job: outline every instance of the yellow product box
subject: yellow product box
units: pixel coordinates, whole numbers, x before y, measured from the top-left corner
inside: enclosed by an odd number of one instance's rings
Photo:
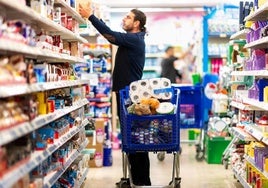
[[[258,6],[259,8],[264,5],[267,1],[268,0],[258,0]]]
[[[38,114],[46,114],[48,113],[47,102],[47,96],[46,92],[39,92],[37,93],[38,109]]]

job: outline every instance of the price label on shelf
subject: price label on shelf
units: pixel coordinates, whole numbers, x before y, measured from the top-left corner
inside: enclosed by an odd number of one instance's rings
[[[70,133],[70,136],[72,136],[76,134],[77,131],[78,133],[78,129],[74,129],[76,130],[72,130]]]
[[[263,136],[262,141],[264,144],[268,145],[268,137],[264,137]]]
[[[43,153],[43,157],[46,158],[51,154],[46,150],[44,150]]]
[[[34,127],[37,128],[35,127],[40,127],[46,124],[46,119],[42,116],[40,116],[38,117],[31,122]]]
[[[62,141],[63,139],[63,143],[65,143],[67,141],[67,137],[65,136],[63,136]]]
[[[29,161],[26,165],[25,169],[26,169],[24,173],[27,173],[33,169],[36,165],[37,164],[33,161]],[[39,160],[38,163],[40,162]]]
[[[48,150],[50,153],[54,152],[56,149],[56,145],[54,145],[50,147],[49,146]]]
[[[36,156],[35,160],[37,163],[41,163],[39,162],[42,161],[42,157],[43,156],[39,155],[37,156]]]

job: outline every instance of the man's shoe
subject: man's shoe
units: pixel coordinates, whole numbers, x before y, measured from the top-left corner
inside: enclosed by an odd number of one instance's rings
[[[121,178],[121,180],[120,181],[115,183],[116,187],[119,188],[124,188],[129,187],[130,188],[130,185],[129,178]]]

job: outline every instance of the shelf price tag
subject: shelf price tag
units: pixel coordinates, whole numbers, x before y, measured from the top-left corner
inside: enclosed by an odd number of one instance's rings
[[[40,155],[38,155],[35,159],[36,163],[39,164],[42,160],[42,156]]]
[[[48,151],[46,150],[44,151],[43,152],[43,157],[46,158],[50,155]]]
[[[56,148],[56,145],[52,145],[54,146],[49,147],[48,150],[51,154]]]
[[[46,121],[44,117],[39,117],[41,116],[37,117],[37,119],[33,120],[32,123],[34,127],[39,127],[43,125],[45,125]]]
[[[26,123],[25,128],[26,132],[30,132],[32,129],[32,127],[30,123]]]
[[[263,137],[262,142],[267,145],[268,145],[268,137]]]
[[[63,139],[63,143],[65,143],[67,141],[67,137],[65,136],[63,136],[62,141]]]
[[[31,161],[26,164],[26,169],[25,173],[26,173],[32,170],[35,166],[35,162],[33,161]]]

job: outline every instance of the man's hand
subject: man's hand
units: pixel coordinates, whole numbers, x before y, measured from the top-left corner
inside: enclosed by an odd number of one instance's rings
[[[88,4],[83,6],[79,3],[79,14],[84,18],[89,18],[89,15],[90,17],[93,13],[90,3],[86,3]]]

